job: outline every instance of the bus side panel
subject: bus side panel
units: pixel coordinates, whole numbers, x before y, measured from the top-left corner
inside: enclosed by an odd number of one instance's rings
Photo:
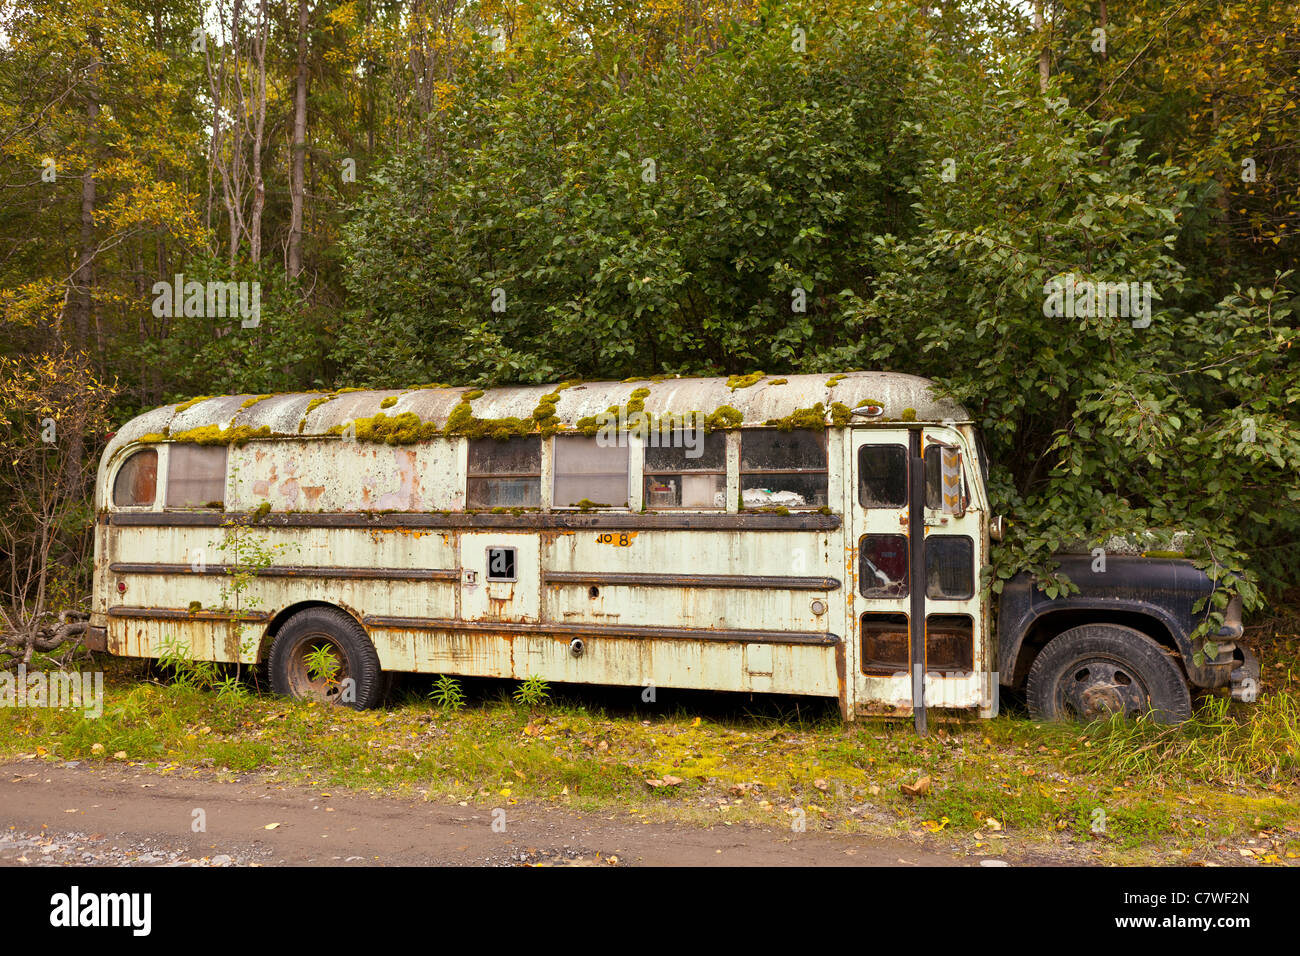
[[[414,659],[412,670],[428,673],[525,679],[533,675],[558,682],[784,693],[837,697],[839,690],[835,647],[609,636],[584,634],[582,656],[575,656],[570,649],[573,637],[522,633],[470,633],[454,631],[406,630],[371,626],[370,632],[378,647],[411,647]]]

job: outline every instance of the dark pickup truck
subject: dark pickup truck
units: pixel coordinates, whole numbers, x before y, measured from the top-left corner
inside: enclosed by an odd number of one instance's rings
[[[1031,714],[1038,719],[1085,719],[1120,712],[1134,717],[1150,708],[1158,719],[1175,722],[1191,716],[1191,689],[1230,690],[1236,700],[1253,701],[1258,685],[1259,663],[1242,644],[1241,599],[1230,602],[1222,628],[1207,639],[1191,637],[1209,612],[1195,605],[1214,591],[1214,583],[1188,559],[1114,554],[1099,561],[1093,554],[1060,554],[1060,569],[1080,588],[1079,593],[1049,598],[1027,573],[1015,576],[1003,588],[998,613],[999,681],[1005,687],[1024,692]]]

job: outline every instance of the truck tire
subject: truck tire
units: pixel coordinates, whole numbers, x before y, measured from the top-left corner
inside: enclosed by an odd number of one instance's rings
[[[383,697],[384,680],[376,650],[364,629],[353,617],[338,608],[316,606],[297,612],[281,627],[270,649],[268,667],[273,692],[297,699],[309,699],[366,709],[377,705]],[[308,655],[319,648],[328,648],[337,662],[337,670],[331,681],[319,674],[313,675],[308,665]]]
[[[1054,638],[1042,649],[1030,668],[1026,688],[1030,714],[1034,719],[1052,721],[1067,720],[1088,721],[1118,713],[1129,719],[1148,713],[1160,723],[1178,723],[1191,717],[1191,696],[1182,668],[1161,645],[1136,629],[1112,624],[1087,624],[1066,631]]]

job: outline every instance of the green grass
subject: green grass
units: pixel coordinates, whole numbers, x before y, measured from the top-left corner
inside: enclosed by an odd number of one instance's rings
[[[282,782],[363,790],[425,799],[498,805],[523,800],[700,823],[751,822],[786,828],[796,807],[806,811],[809,827],[936,834],[933,840],[993,853],[1009,839],[1044,847],[1075,846],[1128,861],[1179,850],[1197,855],[1253,839],[1267,863],[1300,858],[1300,682],[1289,670],[1267,669],[1261,701],[1245,706],[1214,698],[1202,701],[1193,720],[1173,728],[1148,724],[1040,725],[1017,716],[935,718],[929,737],[917,737],[908,722],[880,720],[843,725],[831,706],[757,699],[735,713],[706,695],[646,707],[633,692],[612,699],[637,702],[603,709],[597,688],[552,688],[552,699],[514,700],[511,682],[459,680],[465,704],[458,711],[434,706],[418,680],[386,709],[365,712],[250,693],[238,699],[189,686],[156,684],[137,661],[107,661],[104,717],[87,720],[80,712],[32,709],[0,710],[0,759],[115,761],[170,774],[260,773]],[[932,783],[924,796],[907,796],[900,788],[926,775]],[[1296,660],[1296,641],[1291,637],[1279,657]]]

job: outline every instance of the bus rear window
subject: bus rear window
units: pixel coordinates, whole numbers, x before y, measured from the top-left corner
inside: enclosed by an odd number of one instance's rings
[[[113,505],[120,507],[131,507],[152,506],[155,501],[158,453],[153,449],[148,449],[137,452],[129,457],[118,470],[113,489]]]
[[[553,485],[553,505],[558,508],[579,507],[608,507],[625,508],[628,504],[628,487],[629,453],[626,445],[602,444],[598,439],[581,436],[557,436],[554,440]]]
[[[227,448],[223,446],[204,446],[173,443],[169,450],[167,476],[166,507],[171,508],[224,508]]]
[[[524,508],[539,508],[541,503],[541,437],[517,437],[504,440],[488,439],[474,439],[469,442],[466,507],[473,508],[517,507]]]
[[[740,472],[742,501],[745,508],[775,507],[796,508],[815,508],[827,506],[828,482],[826,441],[823,433],[808,431],[748,430],[742,432]]]

